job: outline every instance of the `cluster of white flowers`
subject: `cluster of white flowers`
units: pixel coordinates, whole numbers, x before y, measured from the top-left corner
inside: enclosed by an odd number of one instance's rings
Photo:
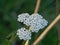
[[[28,13],[22,13],[22,14],[18,15],[18,20],[19,22],[23,22],[23,24],[24,24],[30,28],[28,30],[31,30],[32,32],[36,32],[37,33],[40,29],[43,29],[44,27],[47,26],[47,23],[48,23],[47,20],[46,20],[40,15],[38,13],[34,13],[34,14],[30,15]],[[31,36],[30,32],[28,31],[29,32],[29,34],[27,33],[27,31],[26,31],[28,29],[22,28],[20,29],[20,31],[18,30],[17,34],[19,35],[20,39],[23,39],[26,40],[26,39],[31,39],[30,35]],[[24,33],[24,32],[26,32]],[[24,34],[22,35],[22,34]],[[24,31],[25,30],[25,31]],[[22,32],[23,32],[23,33]],[[26,33],[26,34],[25,34]],[[27,36],[27,37],[26,36]]]
[[[30,30],[32,30],[32,32],[38,32],[40,30],[38,29],[43,29],[47,24],[48,23],[41,15],[37,14],[33,14],[29,17],[30,23],[29,21],[30,26]]]
[[[17,30],[17,34],[21,40],[24,39],[22,40],[27,40],[31,39],[31,32],[28,30],[24,28],[19,29]]]
[[[25,22],[27,19],[28,17],[29,19],[29,14],[27,13],[22,13],[24,14],[19,14],[18,17],[17,21],[21,22]]]

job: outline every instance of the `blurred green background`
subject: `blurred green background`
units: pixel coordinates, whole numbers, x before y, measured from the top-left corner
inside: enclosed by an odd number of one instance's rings
[[[15,36],[15,31],[22,26],[18,21],[17,23],[17,16],[22,13],[27,13],[32,14],[34,11],[36,3],[37,0],[0,0],[0,45],[24,45],[24,42],[26,41],[20,40],[19,40],[18,36],[16,39]],[[41,5],[38,13],[40,14],[49,22],[48,25],[54,20],[52,19],[56,19],[55,18],[59,12],[60,10],[60,0],[57,0],[58,3],[56,3],[56,0],[41,0]],[[44,38],[38,45],[58,45],[58,25],[56,24],[49,32]],[[35,40],[35,38],[36,40],[38,36],[43,32],[46,27],[44,29],[40,30],[37,34],[35,33],[32,34],[32,38],[29,43],[29,45],[33,45],[32,44]],[[58,9],[58,13],[57,11]],[[57,7],[56,8],[56,6],[57,6]]]

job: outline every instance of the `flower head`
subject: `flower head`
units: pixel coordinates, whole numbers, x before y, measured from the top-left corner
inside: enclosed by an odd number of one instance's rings
[[[20,28],[22,29],[18,29],[17,32],[18,37],[22,40],[22,39],[25,40],[30,40],[31,38],[31,32],[28,30],[24,28]]]
[[[29,21],[30,25],[30,30],[32,30],[32,32],[37,32],[41,29],[42,29],[46,26],[48,22],[40,15],[36,13],[34,14],[33,14],[29,17],[30,23]]]
[[[25,19],[26,21],[28,17],[29,19],[29,14],[27,13],[21,13],[23,14],[19,14],[18,17],[17,21],[21,22],[25,22]]]

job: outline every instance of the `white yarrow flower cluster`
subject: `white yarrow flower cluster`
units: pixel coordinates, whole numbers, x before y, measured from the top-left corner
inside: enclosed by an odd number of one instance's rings
[[[26,24],[26,25],[31,27],[29,29],[33,31],[31,32],[38,32],[40,30],[38,29],[43,29],[47,24],[48,22],[40,15],[36,13],[34,14],[33,14],[26,20],[25,20],[24,24]]]
[[[28,13],[25,13],[18,15],[18,17],[17,21],[21,22],[25,22],[25,19],[26,21],[28,17],[29,19],[29,14]]]
[[[24,28],[19,29],[17,30],[17,34],[21,40],[24,39],[22,40],[27,40],[31,39],[31,32],[28,30]]]
[[[45,20],[42,16],[37,13],[35,13],[31,15],[30,15],[27,13],[23,13],[19,15],[18,14],[18,19],[16,19],[20,22],[24,22],[22,23],[29,27],[29,28],[30,29],[26,30],[28,29],[22,28],[17,31],[17,35],[18,35],[20,39],[22,39],[26,40],[31,39],[31,33],[29,32],[32,31],[32,32],[36,32],[36,33],[41,29],[43,29],[46,25],[47,27],[47,22],[48,24],[47,20]],[[27,30],[30,30],[31,31],[29,31]],[[24,32],[24,30],[25,30],[25,31]]]

